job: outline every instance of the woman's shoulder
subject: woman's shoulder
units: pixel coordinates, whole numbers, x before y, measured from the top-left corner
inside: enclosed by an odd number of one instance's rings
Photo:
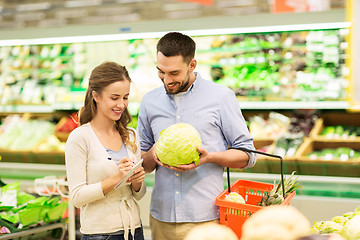
[[[87,123],[76,128],[69,134],[68,141],[76,140],[75,141],[88,137],[86,136],[89,136],[91,130],[90,125],[91,124]]]

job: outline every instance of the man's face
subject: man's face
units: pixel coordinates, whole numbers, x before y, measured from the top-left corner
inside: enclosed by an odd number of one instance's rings
[[[182,55],[168,57],[164,56],[161,52],[157,52],[157,63],[158,75],[164,84],[166,91],[170,94],[175,94],[186,91],[190,86],[192,82],[190,84],[190,71],[192,71],[191,64],[184,62]]]

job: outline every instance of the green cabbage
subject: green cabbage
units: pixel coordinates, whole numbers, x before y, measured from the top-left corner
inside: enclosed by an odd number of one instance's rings
[[[356,215],[358,216],[355,216],[347,222],[344,226],[342,230],[342,234],[340,234],[348,240],[356,240],[360,239],[360,215]]]
[[[320,230],[320,233],[324,234],[335,233],[341,232],[342,228],[342,225],[339,224],[333,221],[325,221]]]
[[[200,135],[194,127],[189,124],[183,123],[178,123],[173,125],[162,131],[161,130],[160,136],[157,142],[155,151],[158,157],[161,162],[170,166],[177,166],[183,164],[189,164],[193,162],[198,166],[199,160],[199,153],[196,147],[198,146],[202,147],[202,143]]]

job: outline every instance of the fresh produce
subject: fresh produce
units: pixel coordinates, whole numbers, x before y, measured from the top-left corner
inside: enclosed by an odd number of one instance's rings
[[[5,226],[11,233],[45,222],[51,222],[60,220],[67,209],[67,202],[62,202],[58,196],[54,197],[48,196],[37,197],[27,193],[19,191],[20,187],[20,181],[19,181],[5,185],[0,188],[0,226]]]
[[[344,226],[341,233],[346,239],[351,240],[356,240],[360,239],[360,215],[357,215],[349,220]]]
[[[360,136],[360,127],[353,126],[337,125],[335,126],[326,126],[321,133],[321,135],[326,137],[329,138],[350,138]]]
[[[296,208],[291,206],[278,205],[276,206],[270,206],[262,209],[256,212],[248,219],[244,223],[242,229],[242,235],[241,240],[296,240],[300,238],[309,234],[311,225],[307,218],[300,212]]]
[[[262,198],[261,202],[258,203],[258,205],[263,206],[277,205],[281,204],[284,199],[283,194],[281,181],[277,184],[275,180],[274,182],[274,186],[271,190],[266,192],[264,196]],[[285,192],[285,197],[292,192],[297,190],[298,189],[302,188],[302,186],[297,182],[298,176],[294,178],[295,170],[287,179],[285,176],[284,180]]]
[[[250,117],[249,130],[251,135],[255,138],[278,138],[282,135],[287,132],[290,122],[290,118],[282,114],[275,112],[270,112],[268,118],[269,119],[267,119],[260,115],[257,115]]]
[[[50,151],[64,152],[65,150],[65,142],[61,142],[55,135],[51,135],[48,137],[40,143],[34,148],[35,151],[44,152],[52,152]]]
[[[288,133],[290,132],[283,134],[280,138],[276,140],[275,147],[273,151],[273,154],[282,156],[283,157],[290,157],[294,156],[297,150],[302,143],[303,141],[304,136],[303,132],[295,133]]]
[[[200,135],[194,127],[189,124],[183,123],[178,123],[172,125],[161,132],[158,140],[156,144],[156,152],[157,156],[161,162],[170,166],[177,166],[181,164],[188,164],[193,162],[197,165],[199,162],[199,153],[197,150],[197,146],[202,146],[202,143]]]
[[[321,150],[315,151],[312,152],[308,154],[308,157],[312,159],[329,160],[334,160],[347,161],[351,159],[356,159],[360,158],[360,152],[347,147],[340,147],[335,149],[329,148],[325,148]]]
[[[244,204],[245,202],[244,198],[238,193],[236,192],[232,192],[228,194],[225,198],[225,200],[233,202],[240,203]]]
[[[30,119],[25,115],[21,117],[18,115],[10,115],[4,120],[4,124],[0,126],[4,129],[0,136],[0,148],[12,150],[32,150],[36,146],[42,141],[54,133],[55,125],[49,121],[41,119]]]
[[[331,220],[325,221],[320,221],[314,222],[311,231],[317,234],[325,234],[336,233],[340,235],[347,240],[356,240],[360,239],[360,205],[352,212],[348,212],[342,215],[333,217]]]
[[[56,131],[69,133],[73,130],[79,126],[78,116],[76,112],[75,112],[70,115],[60,120],[60,121],[56,127]]]

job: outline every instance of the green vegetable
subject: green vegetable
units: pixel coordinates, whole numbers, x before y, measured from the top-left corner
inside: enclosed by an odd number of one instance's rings
[[[239,193],[235,192],[232,192],[228,194],[225,198],[225,200],[233,202],[245,204],[246,203],[244,199]]]
[[[320,230],[320,233],[325,234],[333,233],[337,233],[341,232],[342,228],[343,227],[339,224],[333,221],[325,221]]]
[[[274,186],[271,190],[266,192],[264,196],[262,198],[261,202],[258,203],[258,205],[263,206],[277,205],[281,204],[284,199],[283,194],[281,181],[279,184],[276,184],[276,181],[274,181]],[[286,178],[284,179],[285,193],[285,197],[290,193],[299,189],[303,187],[297,182],[298,177],[297,176],[294,180],[293,177],[295,173],[295,171],[294,170],[287,180]]]
[[[343,227],[341,235],[344,237],[348,240],[356,240],[360,239],[360,215],[357,215],[349,220]]]
[[[160,136],[156,144],[156,152],[157,156],[161,162],[170,166],[177,166],[181,164],[189,164],[193,162],[197,165],[199,162],[199,153],[197,150],[197,146],[202,146],[202,143],[200,135],[194,127],[189,124],[183,123],[178,123],[173,125],[162,131],[161,130]]]

